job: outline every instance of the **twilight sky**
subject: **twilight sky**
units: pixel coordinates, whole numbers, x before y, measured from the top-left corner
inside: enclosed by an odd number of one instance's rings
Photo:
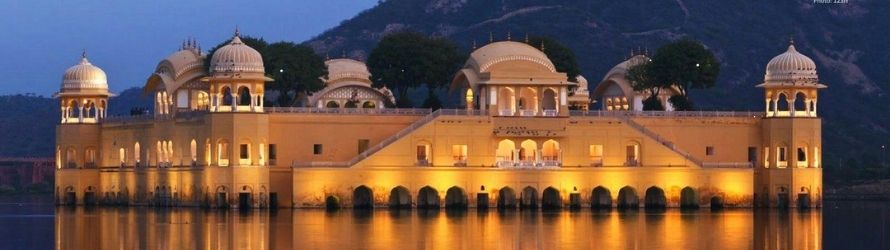
[[[140,1],[96,0],[0,0],[0,52],[6,59],[0,61],[0,94],[31,93],[48,96],[58,90],[64,70],[78,62],[81,52],[85,49],[91,62],[104,70],[108,76],[111,91],[116,93],[130,87],[141,86],[159,61],[176,50],[184,39],[194,36],[205,51],[233,35],[235,25],[240,27],[242,34],[262,37],[271,42],[285,40],[302,42],[375,5],[378,0],[296,0],[286,1],[252,0],[248,1],[220,0],[162,0]]]

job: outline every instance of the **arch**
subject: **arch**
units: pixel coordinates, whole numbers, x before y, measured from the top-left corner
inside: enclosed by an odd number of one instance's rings
[[[639,199],[636,193],[635,189],[629,186],[625,186],[619,190],[617,201],[617,207],[620,209],[639,209]]]
[[[465,93],[464,100],[466,108],[470,109],[474,108],[474,96],[475,98],[474,92],[472,88],[467,88],[467,89]]]
[[[250,89],[246,86],[240,86],[238,89],[238,106],[250,106],[251,104],[252,98]]]
[[[783,187],[778,187],[777,198],[777,205],[775,205],[779,208],[787,208],[790,206],[790,202],[789,191],[787,188]]]
[[[468,205],[468,198],[466,192],[461,188],[457,186],[452,186],[446,191],[445,202],[445,209],[466,209]]]
[[[117,151],[119,151],[118,154],[120,155],[118,155],[120,163],[123,167],[124,164],[126,164],[126,149],[122,147]]]
[[[440,199],[438,191],[436,189],[429,186],[425,186],[418,191],[417,208],[439,208]]]
[[[65,164],[66,168],[77,168],[77,155],[76,150],[73,146],[69,146],[66,150],[66,154],[65,159],[66,159]]]
[[[519,159],[520,161],[533,162],[537,160],[537,142],[529,139],[524,141],[520,143]]]
[[[195,106],[194,108],[198,110],[207,110],[209,107],[210,100],[208,93],[203,91],[197,91],[196,98]]]
[[[499,115],[504,116],[511,116],[515,114],[516,108],[516,101],[515,92],[512,88],[506,87],[500,87],[498,90],[497,102]]]
[[[410,195],[410,191],[406,188],[402,186],[397,186],[391,190],[388,203],[389,208],[410,208],[412,201],[412,199]]]
[[[497,209],[508,209],[516,208],[517,204],[515,191],[511,188],[506,186],[498,190],[497,205]]]
[[[363,185],[356,187],[353,191],[353,208],[358,209],[369,209],[373,208],[373,191],[368,186]]]
[[[798,91],[795,95],[794,103],[793,104],[795,112],[795,116],[797,116],[797,112],[806,113],[807,110],[808,112],[807,101],[807,97],[805,93],[801,91]]]
[[[417,165],[422,166],[429,166],[431,161],[430,156],[431,158],[431,145],[429,142],[425,141],[421,141],[417,143],[416,152],[416,161]]]
[[[231,106],[233,102],[233,96],[231,88],[228,86],[223,86],[220,91],[220,93],[222,96],[222,105],[225,106]]]
[[[190,153],[192,164],[196,163],[197,161],[197,143],[195,139],[192,139],[190,143]]]
[[[334,101],[328,101],[325,106],[327,108],[339,108],[340,106],[338,102]]]
[[[362,104],[362,108],[367,108],[371,109],[376,108],[376,103],[372,101],[366,101]]]
[[[230,150],[229,148],[230,146],[228,141],[224,139],[219,139],[217,143],[217,165],[220,166],[228,166],[230,162]]]
[[[512,165],[512,162],[515,161],[514,152],[516,148],[515,144],[512,140],[504,139],[499,142],[496,151],[496,159],[500,167],[501,163],[506,163]]]
[[[523,189],[520,200],[520,207],[523,208],[529,208],[534,209],[538,207],[538,196],[537,191],[534,187],[528,186]]]
[[[667,200],[664,191],[660,188],[656,186],[652,186],[646,190],[645,197],[645,205],[644,203],[646,209],[666,209]]]
[[[96,118],[96,105],[91,99],[84,104],[83,109],[84,114],[83,117],[86,118]]]
[[[543,209],[558,209],[562,208],[562,199],[559,190],[553,187],[548,187],[543,190],[542,200],[541,204]]]
[[[140,146],[139,142],[135,142],[134,145],[134,159],[136,164],[139,164],[141,161],[141,155]]]
[[[560,150],[559,143],[556,141],[551,139],[544,142],[542,146],[542,157],[544,161],[559,161]]]
[[[699,208],[699,198],[696,190],[691,187],[687,186],[681,190],[680,199],[680,207],[686,209],[695,209]]]
[[[718,210],[723,208],[724,206],[724,201],[722,196],[718,195],[715,195],[711,197],[709,202],[711,210]]]
[[[346,101],[345,105],[344,103],[344,108],[358,108],[358,101],[350,100],[348,101]]]
[[[790,111],[790,104],[785,92],[780,92],[776,100],[776,111]]]
[[[535,115],[539,107],[539,103],[537,94],[538,94],[536,89],[529,87],[525,87],[520,90],[520,95],[518,105],[521,110],[525,112],[525,113],[521,115]]]
[[[542,109],[546,111],[549,110],[557,110],[557,96],[555,91],[551,88],[548,88],[543,91],[541,105],[542,103]]]
[[[612,204],[612,200],[610,191],[606,188],[602,186],[597,186],[592,190],[591,197],[591,208],[598,209],[606,209],[611,208]]]

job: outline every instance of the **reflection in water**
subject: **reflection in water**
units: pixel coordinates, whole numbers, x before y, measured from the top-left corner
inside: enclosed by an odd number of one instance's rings
[[[79,208],[57,207],[56,212],[56,242],[60,249],[255,249],[349,249],[358,248],[381,249],[531,249],[535,248],[592,249],[819,249],[822,245],[822,216],[820,210],[783,212],[771,211],[727,210],[722,212],[669,210],[657,214],[643,211],[619,212],[567,212],[496,211],[478,212],[474,210],[459,212],[441,210],[344,210],[331,212],[305,209],[268,211],[258,210],[247,212],[175,208],[167,209],[145,208]]]

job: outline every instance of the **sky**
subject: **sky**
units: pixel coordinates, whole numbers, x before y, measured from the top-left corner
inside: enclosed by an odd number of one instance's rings
[[[159,61],[177,50],[184,40],[191,37],[197,39],[202,48],[206,50],[231,37],[237,25],[243,35],[262,37],[268,42],[285,41],[303,42],[377,4],[377,0],[294,0],[288,1],[244,0],[240,1],[218,0],[214,1],[180,0],[121,1],[116,0],[0,0],[0,53],[5,59],[0,61],[0,95],[26,93],[49,96],[58,91],[64,70],[80,61],[81,53],[85,51],[90,61],[107,73],[111,92],[118,92],[131,87],[142,86]]]

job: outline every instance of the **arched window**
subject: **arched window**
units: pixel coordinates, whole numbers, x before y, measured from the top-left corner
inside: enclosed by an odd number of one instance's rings
[[[76,149],[73,147],[68,147],[66,151],[66,155],[65,159],[66,159],[65,163],[67,168],[77,168],[76,159]]]
[[[359,101],[355,101],[349,100],[351,101],[347,101],[344,106],[346,108],[357,108],[358,102]]]
[[[96,166],[97,156],[97,152],[95,148],[93,147],[87,147],[84,151],[84,157],[85,167],[88,168],[95,168]]]
[[[545,164],[548,163],[558,162],[560,153],[559,143],[557,141],[550,139],[552,140],[545,141],[542,146],[542,157],[545,162]]]
[[[788,100],[785,94],[786,93],[780,93],[778,97],[776,105],[777,105],[777,111],[788,111],[790,110]]]
[[[340,105],[335,101],[329,101],[327,102],[325,107],[328,108],[339,108]]]
[[[222,139],[218,141],[217,146],[217,164],[220,166],[228,166],[229,164],[229,144],[227,140]]]
[[[238,106],[250,106],[252,97],[249,88],[245,86],[243,86],[238,89],[238,96],[239,100],[238,102]]]
[[[202,91],[197,91],[197,97],[195,103],[195,109],[198,110],[207,110],[209,107],[209,96],[206,92]]]
[[[371,109],[376,108],[376,104],[372,101],[367,101],[361,106],[364,108],[369,108]]]
[[[557,96],[554,90],[549,88],[545,90],[544,89],[543,95],[542,106],[545,112],[549,110],[556,110],[557,108]]]
[[[190,143],[190,150],[191,160],[193,164],[197,162],[197,145],[196,140],[192,139]]]
[[[70,104],[69,105],[69,114],[68,118],[75,119],[75,121],[79,118],[82,110],[81,109],[79,102],[76,100],[71,100]]]
[[[499,111],[499,115],[504,116],[513,116],[516,109],[515,102],[516,102],[515,95],[514,91],[508,87],[500,87],[498,91],[497,102]]]
[[[474,95],[473,90],[472,88],[468,88],[465,94],[464,100],[468,109],[472,109],[474,105]]]
[[[803,146],[804,147],[798,147],[796,153],[797,163],[797,167],[801,168],[805,168],[808,167],[807,147]]]
[[[121,165],[127,164],[126,163],[126,149],[122,147],[120,148],[119,149],[119,160]]]
[[[206,139],[205,142],[205,150],[204,161],[205,161],[204,164],[209,165],[211,165],[212,157],[212,147],[210,139]]]
[[[525,162],[533,162],[537,161],[537,143],[532,140],[524,140],[520,145],[519,160]]]
[[[807,109],[807,99],[806,95],[802,92],[798,92],[795,97],[794,103],[795,115],[796,117],[798,113],[802,115],[801,116],[806,113]]]
[[[86,118],[95,118],[96,116],[96,106],[94,102],[92,101],[88,101],[84,106],[84,110],[83,110],[85,119]]]
[[[222,105],[225,106],[231,106],[233,102],[232,91],[230,87],[226,86],[222,87],[222,88],[220,92],[222,95]]]
[[[417,145],[416,151],[416,155],[417,165],[420,166],[429,166],[430,162],[431,146],[428,142],[422,142]]]
[[[134,159],[136,164],[139,164],[141,161],[141,156],[140,145],[137,141],[134,145]]]
[[[512,166],[515,160],[514,153],[516,147],[514,142],[508,139],[504,139],[499,142],[496,151],[496,160],[498,165],[504,167],[508,166]]]

